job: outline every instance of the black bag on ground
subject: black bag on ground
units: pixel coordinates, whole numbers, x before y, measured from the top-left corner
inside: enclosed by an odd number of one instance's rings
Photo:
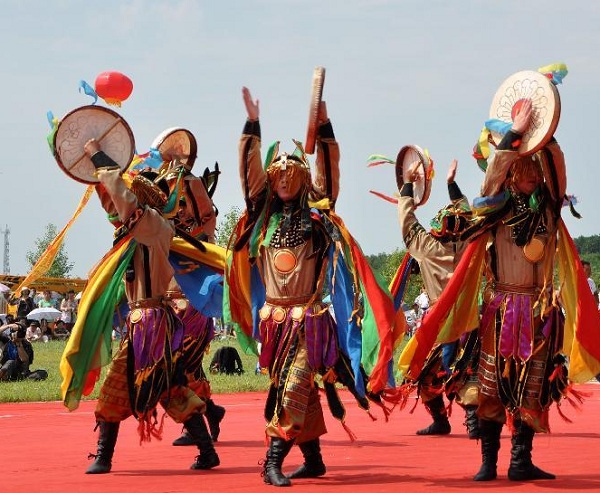
[[[39,381],[48,379],[48,373],[46,370],[42,369],[38,369],[29,373],[27,379]]]
[[[210,363],[210,372],[214,374],[217,373],[224,373],[228,375],[244,373],[242,360],[236,348],[229,346],[223,346],[216,351]]]

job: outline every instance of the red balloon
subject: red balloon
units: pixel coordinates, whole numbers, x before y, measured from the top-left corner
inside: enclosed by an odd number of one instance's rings
[[[122,101],[126,100],[131,95],[133,88],[133,83],[127,76],[119,72],[113,71],[107,71],[98,75],[95,81],[95,92],[109,104],[120,106]]]

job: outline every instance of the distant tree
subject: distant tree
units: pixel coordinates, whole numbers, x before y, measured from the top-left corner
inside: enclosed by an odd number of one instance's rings
[[[35,251],[27,251],[26,259],[32,268],[46,250],[48,246],[56,237],[59,232],[54,224],[49,223],[46,227],[45,233],[35,241]],[[70,262],[64,248],[64,242],[60,247],[52,265],[45,275],[47,277],[67,278],[72,269],[73,269],[74,263]]]
[[[583,236],[573,239],[578,251],[581,255],[586,254],[600,254],[600,235],[593,235],[588,237]]]
[[[236,225],[240,218],[242,213],[239,207],[233,206],[218,223],[215,234],[215,240],[217,244],[223,247],[227,247],[230,237],[233,232]]]
[[[390,255],[389,253],[380,253],[375,255],[366,255],[367,259],[373,271],[379,274],[385,278],[384,272]]]

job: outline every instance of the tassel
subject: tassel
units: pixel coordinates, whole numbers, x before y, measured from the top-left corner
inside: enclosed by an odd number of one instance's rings
[[[157,427],[158,422],[156,419],[152,420],[152,414],[143,416],[139,418],[138,428],[137,430],[140,437],[140,445],[144,442],[151,442],[153,436],[158,440],[162,440],[162,436],[164,427],[164,421],[166,413],[163,413],[159,426]]]
[[[156,427],[157,421],[155,420],[152,427],[151,427],[150,431],[153,437],[160,441],[162,440],[163,431],[164,427],[164,422],[166,414],[166,411],[162,416],[158,428]]]
[[[548,377],[549,382],[553,382],[562,372],[563,367],[562,366],[557,366],[549,377],[549,379]]]
[[[406,406],[409,397],[417,388],[415,384],[408,383],[392,389],[386,389],[382,392],[381,397],[384,401],[389,403],[393,405],[393,407],[398,406],[402,411]]]
[[[137,430],[140,437],[140,446],[144,442],[151,442],[151,436],[150,428],[153,427],[149,416],[144,416],[139,418],[138,430]]]
[[[559,415],[564,421],[568,423],[572,423],[573,421],[569,418],[562,412],[561,407],[560,405],[557,405],[557,411]]]
[[[413,414],[416,408],[419,401],[419,397],[418,396],[416,400],[415,398],[415,402],[412,408],[410,409],[409,414]]]
[[[351,443],[352,442],[356,441],[357,437],[356,436],[345,423],[344,421],[341,421],[341,424],[344,429],[348,435],[350,439]]]
[[[382,401],[374,401],[374,403],[380,407],[384,415],[384,418],[387,423],[389,421],[389,417],[393,408],[391,409],[387,408]],[[372,417],[372,420],[376,421],[376,418]],[[367,410],[367,411],[370,415],[370,411]]]

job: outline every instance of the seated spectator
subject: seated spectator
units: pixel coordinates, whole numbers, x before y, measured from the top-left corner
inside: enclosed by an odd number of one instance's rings
[[[42,341],[43,342],[48,342],[48,337],[43,333],[39,322],[35,320],[31,320],[26,330],[26,335],[25,337],[27,341],[32,342]]]
[[[17,318],[26,318],[29,313],[36,307],[33,300],[30,296],[30,289],[24,286],[21,290],[20,297],[16,298],[12,297],[8,303],[11,305],[17,305]]]
[[[5,344],[0,361],[0,381],[13,381],[23,379],[29,376],[29,368],[34,358],[33,346],[26,338],[26,329],[24,325],[20,323],[11,324],[10,331],[10,337],[5,336],[3,332],[0,335],[0,342]]]
[[[66,328],[65,324],[62,320],[58,320],[55,324],[54,328],[52,331],[52,335],[53,339],[64,340],[68,339],[70,335],[70,331]]]
[[[47,337],[46,338],[45,342],[53,338],[52,335],[52,328],[50,323],[45,319],[41,319],[40,322],[40,328],[43,336]]]
[[[0,327],[0,334],[1,334],[9,338],[10,338],[11,333],[11,329],[14,323],[14,318],[11,314],[7,314],[5,318],[5,323],[1,326]],[[2,342],[0,342],[0,355],[5,344]]]
[[[209,366],[209,370],[211,374],[224,373],[228,375],[236,374],[241,375],[244,371],[242,361],[238,352],[234,347],[228,346],[223,346],[216,351]]]

